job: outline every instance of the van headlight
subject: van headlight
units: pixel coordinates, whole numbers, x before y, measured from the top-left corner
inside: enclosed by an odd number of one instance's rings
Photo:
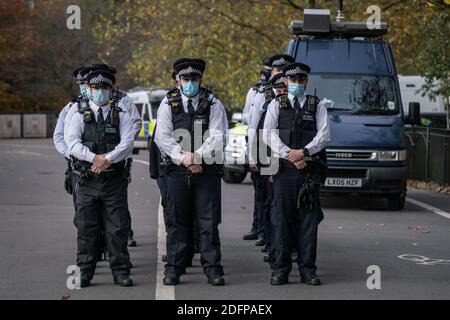
[[[406,161],[406,150],[388,150],[390,151],[382,150],[384,151],[379,151],[377,152],[377,156],[378,160],[383,161]]]

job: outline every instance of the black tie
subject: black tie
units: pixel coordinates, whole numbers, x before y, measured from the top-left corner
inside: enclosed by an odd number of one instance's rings
[[[194,110],[193,104],[192,103],[192,99],[188,99],[188,103],[187,107],[188,109],[188,113],[189,115],[193,115],[195,111]]]
[[[299,112],[301,108],[300,105],[300,104],[297,97],[294,97],[294,110],[295,112]]]
[[[102,108],[99,108],[98,111],[98,117],[97,122],[98,126],[101,126],[99,127],[103,126],[104,122],[104,118]]]

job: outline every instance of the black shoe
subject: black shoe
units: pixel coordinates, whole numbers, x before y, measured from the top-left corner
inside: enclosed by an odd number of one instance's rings
[[[81,276],[80,279],[80,287],[83,288],[88,287],[91,283],[91,279],[89,279],[89,278],[85,276]]]
[[[321,285],[321,281],[317,274],[313,273],[312,274],[306,275],[301,275],[301,283],[306,283],[304,284],[312,285],[316,286]]]
[[[167,255],[162,255],[162,260],[161,258],[162,262],[167,262]]]
[[[257,236],[256,232],[252,230],[253,231],[251,231],[243,236],[243,240],[257,240]]]
[[[264,262],[269,263],[273,262],[271,257],[269,256],[271,255],[264,255],[263,260]]]
[[[128,241],[128,247],[136,247],[137,245],[137,243],[132,236],[129,236]]]
[[[166,275],[163,279],[163,284],[166,285],[175,285],[179,284],[179,280],[180,280],[179,276],[175,275]]]
[[[133,282],[131,278],[127,275],[120,275],[114,279],[114,283],[119,285],[123,287],[131,287],[133,286]]]
[[[225,285],[225,280],[222,276],[218,275],[212,275],[208,277],[208,283],[212,285],[213,286],[221,286]]]
[[[271,285],[283,285],[288,283],[288,276],[281,275],[271,276],[271,282],[270,280]]]
[[[259,236],[255,243],[255,246],[264,246],[265,244],[264,238],[260,237]]]
[[[269,249],[269,245],[267,243],[261,248],[261,252],[266,253],[267,253]]]

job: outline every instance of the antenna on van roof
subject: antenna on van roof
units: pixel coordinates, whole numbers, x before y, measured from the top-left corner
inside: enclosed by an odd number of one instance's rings
[[[344,20],[345,18],[343,14],[343,0],[337,0],[337,5],[336,3],[337,8],[337,12],[336,21],[339,22]]]

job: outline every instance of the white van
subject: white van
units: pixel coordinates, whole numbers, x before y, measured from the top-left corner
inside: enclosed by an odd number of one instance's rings
[[[167,89],[150,89],[142,87],[137,87],[127,92],[127,95],[132,99],[140,114],[142,119],[142,127],[138,137],[134,142],[133,154],[138,154],[140,149],[148,149],[149,145],[149,141],[153,133],[156,123],[157,111],[161,102],[166,95],[168,91]]]
[[[421,113],[429,114],[432,113],[441,113],[445,112],[445,107],[444,100],[442,96],[438,96],[435,101],[431,100],[426,93],[423,97],[421,88],[425,83],[425,79],[420,76],[404,76],[400,75],[398,76],[404,113],[408,116],[409,110],[409,102],[420,102]]]

